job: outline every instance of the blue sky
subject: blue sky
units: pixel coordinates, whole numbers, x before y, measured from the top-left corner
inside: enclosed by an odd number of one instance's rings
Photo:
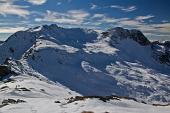
[[[55,23],[60,26],[67,27],[80,27],[91,28],[100,31],[105,30],[112,27],[118,27],[118,26],[131,29],[136,28],[134,29],[139,29],[149,38],[153,40],[170,40],[170,0],[0,0],[0,40],[6,39],[10,34],[15,32],[19,30],[23,30],[31,27],[38,26],[44,24],[48,24]]]

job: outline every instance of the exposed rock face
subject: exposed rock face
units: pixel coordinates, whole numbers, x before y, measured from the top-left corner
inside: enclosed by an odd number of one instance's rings
[[[130,37],[130,31],[127,29],[126,29],[119,27],[115,27],[117,28],[109,29],[108,31],[111,35],[112,38],[117,38],[124,39]]]
[[[144,35],[141,31],[137,30],[130,30],[130,38],[131,38],[140,44],[144,46],[145,45],[150,45],[151,43]]]
[[[0,78],[4,76],[9,74],[10,72],[10,70],[8,66],[6,65],[0,65]]]
[[[4,43],[4,41],[0,41],[0,44]]]
[[[153,51],[154,55],[154,58],[161,63],[164,64],[170,65],[170,41],[166,41],[162,43],[158,41],[154,41],[156,42],[152,42],[151,47]]]
[[[152,44],[151,43],[144,35],[141,31],[133,29],[134,30],[130,30],[119,27],[117,27],[115,28],[110,29],[107,31],[102,33],[103,35],[103,37],[105,37],[109,36],[111,39],[113,41],[117,39],[121,39],[120,40],[129,38],[132,39],[137,42],[141,45],[143,46],[148,45]]]
[[[164,44],[164,46],[168,49],[170,49],[170,41],[165,41]]]

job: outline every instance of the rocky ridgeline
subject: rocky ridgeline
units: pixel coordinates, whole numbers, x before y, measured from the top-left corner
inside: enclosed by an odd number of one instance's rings
[[[107,37],[109,36],[113,42],[114,41],[117,39],[123,40],[124,39],[128,39],[126,38],[132,39],[137,42],[141,45],[145,46],[146,45],[150,45],[151,43],[144,35],[141,31],[134,29],[130,30],[119,27],[114,28],[110,29],[105,32],[101,33],[103,34],[103,37]]]

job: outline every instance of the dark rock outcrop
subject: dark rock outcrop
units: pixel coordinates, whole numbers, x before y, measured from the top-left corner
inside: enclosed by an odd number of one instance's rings
[[[170,65],[170,41],[161,42],[157,41],[155,41],[151,43],[151,47],[153,51],[153,57],[158,61],[163,64],[165,64]]]
[[[0,41],[0,44],[4,43],[4,41]]]
[[[6,65],[0,65],[0,78],[2,78],[2,77],[7,75],[10,74],[11,71],[10,70],[8,66]]]
[[[134,29],[130,30],[119,27],[114,28],[110,29],[105,32],[102,33],[103,37],[110,37],[112,41],[114,41],[118,39],[122,40],[124,39],[128,39],[128,38],[133,40],[137,42],[141,45],[143,46],[148,45],[152,44],[151,43],[144,35],[141,31]]]
[[[141,31],[137,30],[130,30],[130,38],[131,38],[140,44],[144,46],[146,45],[150,45],[151,43],[144,35]]]
[[[16,99],[5,99],[2,101],[2,105],[4,105],[15,104],[27,102],[25,101],[20,99],[14,100]]]

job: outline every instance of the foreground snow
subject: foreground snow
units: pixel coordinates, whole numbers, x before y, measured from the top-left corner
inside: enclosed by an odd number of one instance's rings
[[[12,77],[10,78],[13,79],[13,82],[0,83],[0,88],[7,86],[6,88],[0,90],[0,102],[1,102],[5,99],[13,99],[15,100],[20,99],[25,101],[26,102],[15,104],[11,104],[1,107],[0,108],[0,113],[80,113],[84,111],[90,111],[96,113],[107,113],[105,112],[114,113],[165,113],[169,113],[170,106],[163,107],[159,106],[154,106],[136,102],[132,100],[121,99],[119,100],[112,100],[105,102],[102,101],[96,98],[92,99],[79,100],[74,102],[68,103],[68,98],[77,96],[81,94],[79,94],[70,90],[59,84],[56,84],[49,81],[47,84],[47,81],[41,80],[35,77],[31,77],[26,75],[22,76]],[[20,88],[25,88],[31,90],[29,91],[22,91],[16,90]]]

